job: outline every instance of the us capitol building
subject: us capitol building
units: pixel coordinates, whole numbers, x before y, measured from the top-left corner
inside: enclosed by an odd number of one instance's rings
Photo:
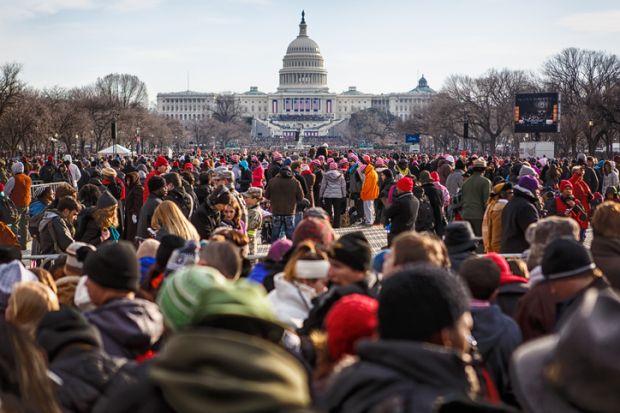
[[[299,34],[288,46],[279,75],[279,87],[275,93],[263,93],[253,86],[246,93],[227,95],[233,97],[243,116],[252,118],[252,137],[256,139],[275,138],[311,138],[307,140],[339,137],[343,126],[353,113],[365,109],[374,108],[385,111],[405,120],[429,102],[435,91],[429,87],[423,75],[419,80],[417,87],[405,93],[373,94],[363,93],[353,86],[343,93],[330,93],[327,83],[327,72],[318,44],[308,36],[304,11],[299,26]],[[166,118],[177,119],[184,124],[202,120],[209,116],[216,107],[217,93],[205,93],[190,91],[169,93],[158,93],[157,98],[157,111]]]

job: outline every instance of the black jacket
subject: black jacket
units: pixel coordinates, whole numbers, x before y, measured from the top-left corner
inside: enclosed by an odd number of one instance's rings
[[[175,203],[179,208],[184,215],[188,219],[192,216],[194,207],[193,200],[191,196],[185,191],[183,187],[176,187],[168,192],[166,199],[171,201]]]
[[[101,230],[97,224],[93,215],[96,208],[94,207],[86,211],[82,218],[79,222],[76,232],[75,236],[75,240],[87,243],[96,246],[101,244]]]
[[[443,196],[441,191],[435,187],[433,183],[427,183],[422,186],[424,192],[428,198],[430,203],[433,210],[435,229],[435,233],[440,236],[443,236],[445,231],[445,225],[443,215]]]
[[[272,162],[269,166],[265,172],[265,181],[267,182],[274,177],[278,175],[282,166],[281,164],[274,162]]]
[[[393,203],[385,211],[386,220],[391,223],[390,236],[393,237],[403,232],[413,230],[419,207],[419,202],[412,192],[404,192],[393,198]]]
[[[215,210],[207,199],[207,200],[198,207],[191,219],[191,222],[195,227],[201,239],[208,239],[212,233],[219,224],[220,220],[219,212]]]
[[[328,412],[359,413],[372,411],[385,412],[429,413],[435,411],[435,403],[441,398],[465,396],[470,389],[469,383],[465,372],[465,365],[457,353],[448,349],[431,344],[394,340],[380,340],[375,342],[365,341],[358,344],[357,351],[360,361],[347,368],[337,377],[327,393],[324,409]]]
[[[513,198],[504,208],[502,212],[502,230],[501,253],[521,253],[527,249],[529,245],[525,238],[526,229],[533,223],[538,221],[539,215],[536,205],[536,200],[528,194],[515,188]]]
[[[512,354],[522,341],[522,337],[520,329],[514,320],[504,314],[498,306],[492,305],[485,308],[472,308],[471,312],[474,322],[472,333],[477,342],[479,350],[488,371],[503,401],[514,404],[516,400],[511,387],[509,377],[509,367]]]
[[[94,405],[104,393],[111,379],[115,376],[115,381],[122,381],[123,374],[120,370],[127,360],[109,356],[100,349],[94,348],[86,350],[78,346],[67,349],[54,358],[49,367],[51,371],[60,377],[62,384],[56,390],[58,400],[64,412],[86,413],[91,412]]]
[[[150,236],[148,230],[151,226],[151,220],[155,210],[163,200],[154,194],[149,194],[146,201],[143,206],[140,212],[138,223],[137,232],[136,236],[143,238],[149,238]]]
[[[246,168],[240,168],[241,171],[239,181],[238,180],[239,186],[239,193],[246,192],[250,186],[252,182],[252,172],[250,169]]]

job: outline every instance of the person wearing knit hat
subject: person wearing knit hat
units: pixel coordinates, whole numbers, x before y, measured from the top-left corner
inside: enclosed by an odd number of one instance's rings
[[[378,340],[360,342],[356,347],[359,360],[355,365],[342,371],[336,378],[327,393],[325,407],[327,411],[334,411],[338,408],[348,411],[353,407],[358,411],[372,411],[396,399],[401,400],[400,405],[403,411],[433,411],[438,399],[455,394],[469,395],[474,399],[479,388],[468,354],[470,333],[473,323],[469,308],[469,295],[463,283],[446,270],[428,265],[414,265],[395,274],[384,282],[379,298],[378,315]]]
[[[586,231],[589,225],[588,216],[584,207],[581,203],[573,194],[573,185],[571,181],[566,180],[562,180],[559,185],[560,189],[560,193],[553,198],[548,199],[545,203],[545,208],[549,215],[555,215],[563,217],[568,217],[576,221],[580,228],[580,238],[582,242],[585,240]]]
[[[167,300],[162,301],[163,312],[169,315],[166,321],[189,320],[189,324],[171,335],[153,362],[144,365],[144,379],[117,386],[98,406],[103,411],[118,411],[119,399],[124,406],[146,406],[145,411],[180,411],[257,412],[304,411],[310,404],[308,375],[301,363],[279,344],[283,337],[284,329],[277,321],[262,287],[241,280],[234,283],[226,280],[209,284],[206,268],[191,267],[173,275],[175,283],[168,280],[165,287]],[[177,314],[170,312],[168,304],[181,312]],[[148,400],[144,399],[143,394],[149,394]],[[211,274],[212,279],[221,278]]]
[[[118,201],[107,191],[103,191],[99,197],[95,208],[87,211],[76,230],[75,239],[96,246],[109,239],[116,242],[120,237],[118,215]]]
[[[362,231],[356,231],[344,235],[330,245],[328,249],[328,253],[330,258],[330,269],[328,275],[330,282],[335,285],[344,286],[365,281],[365,276],[371,265],[372,255],[370,245]]]
[[[412,193],[414,185],[413,178],[406,176],[396,182],[396,189],[393,195],[393,203],[387,207],[384,214],[386,222],[389,226],[388,241],[388,245],[391,245],[394,238],[401,233],[408,231],[413,231],[417,217],[420,204],[419,200]]]
[[[4,190],[5,196],[11,199],[19,213],[19,217],[13,225],[12,229],[17,236],[20,244],[21,250],[25,250],[27,246],[28,230],[27,232],[28,222],[28,208],[31,202],[31,190],[32,182],[31,177],[24,173],[24,164],[18,161],[12,165],[11,169],[13,176],[6,182]]]
[[[579,304],[587,290],[591,289],[612,291],[609,283],[600,270],[596,267],[589,249],[579,242],[571,237],[560,237],[549,243],[545,249],[541,266],[544,280],[534,286],[519,300],[515,314],[515,318],[523,333],[524,340],[528,340],[552,333],[557,330],[565,318],[569,316]]]
[[[335,234],[329,222],[325,220],[309,217],[301,220],[293,233],[292,239],[294,247],[305,241],[310,240],[325,248],[335,240]]]
[[[328,165],[328,169],[331,170],[336,170],[338,169],[338,165],[337,163],[332,161]]]
[[[513,187],[514,195],[511,201],[506,204],[502,213],[502,230],[501,253],[521,253],[529,247],[525,237],[527,228],[532,224],[539,220],[538,199],[538,190],[540,186],[536,178],[527,175],[520,178],[517,185]]]
[[[74,275],[81,276],[83,273],[83,268],[84,262],[90,253],[96,250],[93,245],[82,242],[72,242],[67,248],[65,252],[67,256],[64,269],[66,275]]]
[[[146,203],[150,192],[149,183],[150,179],[154,176],[158,176],[164,174],[168,172],[169,166],[168,160],[164,157],[159,155],[153,165],[155,169],[148,174],[144,182],[143,202]]]
[[[156,261],[155,257],[160,244],[159,240],[151,239],[147,239],[140,243],[136,254],[139,261],[140,269],[140,285],[142,285],[146,278],[149,270],[154,265]]]
[[[227,282],[225,277],[216,269],[212,267],[194,265],[185,267],[167,277],[163,284],[158,296],[157,301],[167,326],[173,330],[177,330],[191,324],[195,313],[198,301],[198,297],[203,290],[217,286],[224,286]]]
[[[494,302],[500,307],[503,313],[510,317],[514,317],[516,306],[518,301],[529,289],[528,280],[524,276],[513,274],[509,263],[504,257],[494,252],[484,255],[493,261],[500,271],[500,285]],[[525,267],[525,264],[522,260],[521,262]]]
[[[84,264],[83,271],[87,278],[86,286],[92,303],[96,308],[92,311],[85,314],[88,319],[101,333],[104,349],[109,355],[134,359],[142,357],[152,351],[154,344],[158,342],[163,332],[163,319],[157,305],[151,302],[134,297],[139,288],[139,268],[135,250],[132,244],[123,240],[116,243],[102,244],[96,251],[88,255]]]
[[[104,167],[106,168],[102,168],[101,172],[102,176],[107,177],[116,177],[117,175],[117,174],[116,170],[110,167]]]
[[[268,293],[268,298],[280,322],[294,329],[302,327],[303,321],[307,318],[312,307],[314,298],[326,291],[327,273],[330,266],[325,252],[317,248],[317,244],[310,241],[305,241],[296,247],[283,271],[274,276],[274,289]]]
[[[358,342],[363,339],[371,339],[376,337],[377,319],[378,301],[374,298],[359,294],[352,294],[344,297],[337,301],[327,314],[325,321],[325,327],[327,335],[327,346],[331,363],[336,363],[346,355],[356,355],[355,347]]]
[[[384,161],[383,158],[379,157],[378,156],[375,160],[375,168],[379,168],[384,167],[386,166]]]
[[[125,360],[120,359],[110,356],[103,351],[100,334],[94,326],[90,325],[83,315],[74,309],[67,307],[61,307],[59,311],[50,312],[39,322],[36,334],[36,340],[39,347],[44,351],[50,372],[60,379],[63,385],[56,387],[55,393],[64,411],[74,410],[77,405],[88,411],[93,411],[99,395],[104,393],[111,382],[111,378],[115,376],[125,364]],[[117,377],[123,377],[122,373]]]

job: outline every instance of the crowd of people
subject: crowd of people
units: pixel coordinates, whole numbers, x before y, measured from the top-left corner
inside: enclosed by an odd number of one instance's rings
[[[620,403],[617,383],[620,369],[612,352],[620,342],[615,316],[620,310],[620,204],[617,162],[579,154],[574,160],[442,154],[368,153],[331,149],[326,144],[300,152],[251,152],[84,158],[20,157],[0,161],[0,412],[9,412],[517,412],[616,412]],[[386,231],[386,245],[373,251],[365,227]]]

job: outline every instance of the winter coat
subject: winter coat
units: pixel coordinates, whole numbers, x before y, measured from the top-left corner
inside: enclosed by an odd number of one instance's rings
[[[463,397],[471,390],[465,370],[465,363],[456,351],[430,344],[410,341],[389,340],[363,341],[357,345],[357,351],[360,361],[346,368],[337,376],[327,392],[324,410],[330,413],[361,413],[373,411],[381,412],[428,413],[435,411],[435,404],[440,398]]]
[[[293,177],[292,174],[288,175],[281,173],[268,181],[265,193],[265,197],[271,201],[271,206],[273,215],[295,215],[297,204],[303,200],[303,191],[301,185],[298,180]]]
[[[536,207],[536,199],[527,193],[515,188],[513,199],[507,203],[502,212],[502,230],[501,253],[521,253],[527,249],[529,245],[525,238],[525,233],[528,227],[533,223],[538,221],[539,217],[538,209]]]
[[[599,179],[594,169],[590,167],[586,166],[584,172],[584,174],[583,179],[589,188],[590,192],[597,192],[599,188]]]
[[[156,304],[139,298],[131,299],[122,298],[109,301],[93,310],[84,314],[90,323],[97,327],[101,335],[104,350],[111,356],[124,357],[132,360],[145,355],[153,349],[154,344],[158,342],[163,333],[163,318]]]
[[[476,256],[476,252],[473,250],[464,251],[456,252],[451,252],[448,248],[448,253],[451,264],[451,268],[454,272],[458,273],[460,266],[464,261],[468,259]]]
[[[166,200],[169,200],[175,203],[179,208],[185,217],[189,219],[193,215],[194,206],[192,197],[181,187],[176,187],[167,193]]]
[[[390,238],[404,232],[413,230],[417,216],[420,203],[418,199],[414,196],[412,192],[404,192],[394,197],[393,202],[390,206],[386,208],[385,212],[386,224],[388,220],[391,225],[390,232]]]
[[[11,229],[11,228],[2,221],[0,221],[0,246],[8,246],[20,248],[20,244],[16,235]]]
[[[301,176],[304,180],[308,189],[308,194],[307,192],[306,197],[310,203],[313,208],[317,203],[314,196],[314,186],[316,177],[311,171],[307,170],[301,172]]]
[[[346,182],[344,176],[342,172],[338,170],[328,170],[324,175],[322,181],[319,195],[320,199],[327,198],[346,198],[347,195],[346,190]]]
[[[584,208],[578,199],[574,199],[575,205],[570,209],[566,203],[567,201],[563,195],[559,195],[552,199],[548,200],[545,204],[545,209],[547,209],[548,213],[552,215],[556,215],[562,217],[569,217],[576,221],[580,228],[584,230],[588,228],[588,217]]]
[[[360,194],[360,199],[363,201],[371,201],[377,199],[379,195],[378,175],[373,166],[369,163],[364,169],[363,173],[365,177]]]
[[[501,250],[502,228],[502,216],[503,210],[509,201],[505,199],[500,199],[488,206],[483,219],[482,235],[484,244],[485,252],[494,252],[499,253]]]
[[[487,369],[503,401],[515,403],[515,398],[510,385],[509,374],[509,367],[512,354],[522,341],[521,331],[514,320],[502,313],[501,309],[494,304],[487,307],[472,307],[471,312],[474,322],[472,334],[476,341],[481,355]]]
[[[218,227],[220,220],[219,212],[212,207],[208,199],[198,207],[191,219],[191,222],[195,227],[201,239],[208,239],[213,231]]]
[[[239,181],[238,179],[239,188],[238,192],[246,192],[251,185],[253,180],[252,171],[251,171],[247,168],[239,168],[241,169],[240,174]]]
[[[446,161],[437,169],[440,179],[440,183],[445,186],[447,181],[447,179],[452,172],[453,168],[450,164],[450,163]]]
[[[613,288],[620,290],[620,237],[614,238],[603,237],[595,233],[590,248],[595,263],[603,272]]]
[[[518,300],[529,290],[529,285],[527,284],[527,280],[520,277],[514,277],[521,279],[518,281],[504,283],[500,279],[500,286],[497,293],[495,302],[501,309],[503,313],[510,317],[514,318]]]
[[[320,206],[320,189],[324,176],[324,172],[320,169],[316,169],[313,173],[315,177],[313,188],[314,199],[315,201],[315,205]]]
[[[462,206],[461,214],[464,220],[482,220],[491,189],[491,181],[484,177],[478,172],[474,172],[470,178],[463,184],[462,191]]]
[[[53,162],[46,161],[44,165],[41,169],[39,174],[41,179],[45,183],[49,183],[53,182],[53,178],[57,168],[56,167]]]
[[[312,301],[316,294],[315,290],[311,287],[302,283],[292,282],[285,279],[283,273],[279,273],[274,276],[274,284],[275,288],[268,294],[268,298],[271,303],[276,315],[280,322],[294,329],[302,327],[304,321],[307,317],[312,306]]]
[[[269,166],[267,170],[265,172],[265,178],[267,184],[270,180],[278,175],[282,166],[282,165],[276,162],[272,162]]]
[[[444,216],[443,211],[442,200],[442,196],[441,191],[436,188],[432,182],[422,185],[422,188],[429,201],[431,207],[433,211],[434,221],[434,230],[436,234],[440,236],[444,235],[445,227]]]
[[[137,174],[131,173],[127,175],[135,179],[128,185],[125,203],[125,212],[124,239],[125,239],[133,243],[137,234],[139,217],[140,217],[143,204],[143,196],[144,188],[137,177]]]
[[[362,189],[362,181],[361,177],[358,172],[359,164],[355,164],[349,168],[348,172],[348,176],[349,190],[351,194],[360,193]]]
[[[251,186],[256,187],[263,188],[264,184],[265,176],[263,167],[259,164],[259,165],[255,167],[252,171],[252,182]]]
[[[529,290],[518,302],[514,317],[522,331],[523,341],[535,339],[545,335],[553,333],[560,322],[575,309],[578,307],[584,293],[591,288],[595,288],[598,290],[604,290],[610,288],[607,280],[603,277],[596,277],[587,287],[576,293],[573,297],[561,302],[557,301],[551,289],[549,281],[544,280],[529,289]]]
[[[582,179],[579,175],[575,174],[569,179],[573,186],[573,194],[575,199],[579,200],[582,205],[587,213],[590,209],[590,205],[589,202],[592,198],[592,192],[589,186],[584,179]]]
[[[101,236],[101,229],[95,220],[93,214],[97,208],[91,208],[86,211],[77,228],[75,235],[75,240],[87,243],[96,246],[102,243]]]
[[[163,200],[156,195],[150,194],[147,199],[142,208],[139,216],[137,228],[137,232],[136,236],[143,238],[149,238],[150,236],[148,230],[151,226],[151,221],[154,214],[156,208],[160,205]]]
[[[149,180],[154,176],[158,176],[160,175],[158,171],[156,170],[152,170],[154,171],[149,172],[145,179],[145,180],[143,184],[144,190],[143,197],[143,201],[145,204],[149,195],[148,184]]]
[[[23,173],[18,173],[12,178],[13,182],[12,188],[9,194],[7,189],[7,194],[14,203],[16,207],[21,208],[30,206],[31,200],[31,188],[32,182],[31,178],[27,175]],[[7,182],[7,187],[9,187]]]
[[[212,190],[210,186],[208,185],[198,185],[200,186],[196,187],[195,192],[197,200],[197,204],[195,205],[199,205],[203,203],[207,197],[211,194]]]
[[[91,412],[93,407],[100,397],[104,394],[111,379],[122,380],[117,374],[123,375],[121,368],[126,364],[126,359],[111,357],[100,349],[96,348],[84,349],[78,345],[74,346],[70,345],[51,361],[49,369],[61,379],[62,383],[56,390],[58,400],[64,412],[87,413]]]
[[[614,169],[612,169],[612,171],[608,174],[604,174],[603,173],[601,194],[605,195],[607,188],[612,187],[618,188],[619,184],[620,184],[618,175],[618,171]]]
[[[60,214],[57,210],[50,209],[44,212],[44,215],[39,224],[39,250],[41,254],[55,254],[65,252],[66,248],[74,241],[74,232],[73,225],[67,222]]]
[[[465,171],[457,169],[450,174],[446,180],[446,184],[445,185],[448,190],[451,197],[453,197],[457,194],[458,190],[462,188],[464,180],[463,176]]]
[[[132,379],[130,383],[113,383],[108,395],[95,406],[93,413],[161,413],[208,412],[249,413],[258,412],[285,413],[302,412],[296,408],[310,404],[306,371],[295,357],[278,345],[260,338],[228,330],[212,329],[205,327],[180,331],[171,336],[157,358],[131,370]]]

